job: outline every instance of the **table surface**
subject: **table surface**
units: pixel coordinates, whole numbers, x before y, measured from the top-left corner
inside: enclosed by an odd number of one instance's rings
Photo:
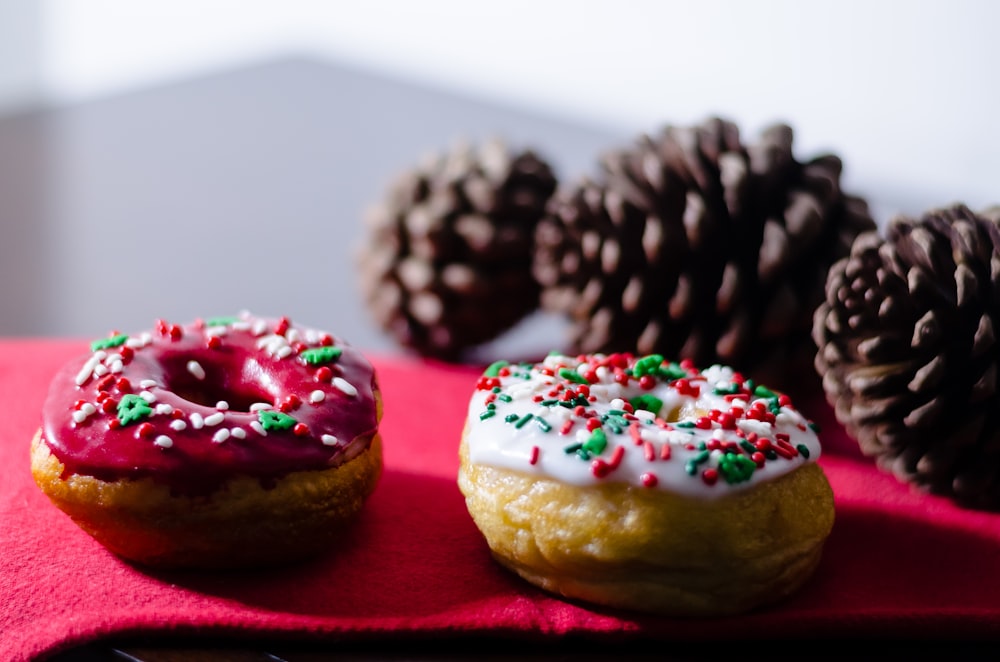
[[[325,62],[289,58],[79,105],[0,117],[0,299],[0,336],[99,336],[114,328],[130,332],[149,327],[156,318],[183,320],[247,310],[270,315],[288,315],[310,325],[331,329],[365,350],[387,353],[400,349],[372,323],[363,306],[355,280],[354,252],[362,236],[364,210],[378,199],[394,174],[461,140],[474,142],[498,136],[517,147],[533,147],[551,162],[563,182],[595,170],[598,153],[635,137],[630,129],[581,125]],[[57,655],[58,660],[328,660],[334,651],[272,642],[107,641]],[[337,659],[444,659],[457,651],[425,642],[396,648],[337,648]],[[554,322],[534,316],[499,341],[522,345],[547,338]],[[533,651],[536,658],[606,659],[610,653],[563,643],[553,650]],[[673,659],[696,659],[698,652],[679,649]],[[504,657],[511,651],[498,641],[493,657]]]

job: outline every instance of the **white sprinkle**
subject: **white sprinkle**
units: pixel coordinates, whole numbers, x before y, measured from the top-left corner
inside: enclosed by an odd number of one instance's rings
[[[297,328],[292,327],[287,330],[285,336],[288,342],[293,344],[301,339],[301,335]]]
[[[242,428],[238,427],[230,428],[230,433],[232,437],[239,439],[246,439],[246,431]]]
[[[252,412],[256,412],[262,410],[270,410],[273,406],[272,404],[264,402],[252,403],[249,409]]]
[[[321,402],[325,399],[325,392],[317,389],[311,392],[309,397],[309,401],[314,404]]]
[[[196,412],[192,412],[189,417],[193,428],[197,430],[202,428],[204,425],[204,418],[200,414]]]
[[[122,372],[124,363],[119,359],[116,360],[111,362],[109,369],[111,373],[116,374]]]
[[[147,390],[144,390],[139,393],[139,395],[142,399],[148,403],[152,404],[157,400],[156,396],[151,392]]]
[[[202,366],[195,360],[192,360],[187,363],[186,367],[189,373],[193,375],[196,379],[200,380],[204,380],[206,376],[205,372]]]
[[[169,448],[173,446],[173,442],[171,438],[165,435],[158,435],[153,443],[158,446],[162,448]]]
[[[173,408],[170,404],[161,403],[156,406],[155,410],[156,414],[164,415],[168,415],[173,413]]]
[[[103,359],[107,355],[103,351],[99,351],[90,357],[78,373],[75,379],[75,383],[80,386],[87,382],[93,374],[96,367]]]
[[[253,322],[252,331],[253,335],[259,336],[265,333],[267,329],[267,322],[262,319],[257,319]]]
[[[354,386],[341,377],[338,376],[333,378],[333,385],[347,395],[353,397],[357,395],[358,391]]]
[[[187,428],[187,424],[184,420],[180,419],[176,419],[170,422],[170,426],[173,430],[177,431],[181,431]]]
[[[228,333],[228,329],[225,326],[220,325],[216,326],[209,327],[205,329],[205,335],[212,337],[219,337],[224,336]]]
[[[248,331],[251,327],[249,323],[245,321],[238,321],[231,324],[232,330],[243,331]]]
[[[230,432],[227,428],[222,428],[217,431],[212,437],[212,441],[216,443],[221,443],[226,441],[230,436]]]
[[[152,334],[149,332],[143,332],[137,337],[129,337],[126,341],[126,346],[135,349],[144,347],[148,345],[152,342]]]
[[[328,434],[324,434],[321,436],[321,440],[324,445],[331,446],[337,445],[339,443],[339,439],[335,436]]]
[[[291,346],[287,345],[283,345],[277,350],[276,355],[280,360],[286,358],[294,353],[294,351]]]
[[[221,412],[217,412],[204,418],[204,424],[208,426],[214,426],[219,424],[223,422],[224,418],[224,414]]]
[[[227,401],[221,400],[216,403],[216,409],[222,411],[228,410],[229,408],[229,404]]]
[[[84,403],[79,409],[73,412],[72,417],[75,423],[81,423],[87,419],[90,416],[96,412],[96,407],[91,403]]]
[[[311,328],[304,331],[304,338],[306,343],[311,345],[319,343],[321,335],[317,330]]]
[[[109,369],[103,363],[98,363],[94,368],[94,375],[98,377],[102,376],[108,373]]]
[[[263,426],[259,421],[251,421],[250,426],[257,433],[262,436],[267,436],[266,431]]]
[[[155,380],[149,379],[144,380],[140,381],[140,387],[144,389],[148,389],[159,385]]]

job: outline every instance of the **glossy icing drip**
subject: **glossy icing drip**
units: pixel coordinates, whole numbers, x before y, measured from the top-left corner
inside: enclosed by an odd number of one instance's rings
[[[469,404],[467,440],[471,462],[525,472],[580,486],[612,481],[704,498],[715,498],[781,476],[820,456],[820,443],[812,423],[796,410],[787,396],[752,383],[728,367],[716,365],[701,372],[688,363],[671,363],[656,355],[639,358],[626,354],[574,357],[552,354],[541,363],[512,365],[498,362],[482,376]]]
[[[158,321],[154,330],[134,335],[115,334],[93,342],[90,353],[65,365],[54,377],[42,413],[42,439],[70,474],[88,475],[107,481],[150,477],[168,484],[176,493],[206,494],[236,475],[249,475],[268,482],[290,472],[338,466],[367,448],[377,428],[376,379],[372,366],[356,349],[324,332],[290,323],[287,318],[267,319],[246,314],[180,325]]]

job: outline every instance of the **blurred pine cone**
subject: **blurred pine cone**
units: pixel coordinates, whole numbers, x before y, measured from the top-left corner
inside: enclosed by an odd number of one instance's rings
[[[824,303],[816,309],[813,334],[818,348],[815,365],[836,415],[866,455],[875,457],[880,467],[899,478],[972,507],[995,509],[1000,506],[1000,395],[997,390],[998,347],[995,334],[1000,328],[1000,206],[975,214],[963,205],[931,211],[916,219],[900,216],[888,223],[884,239],[878,233],[866,233],[855,240],[849,255],[830,268]]]
[[[538,307],[539,287],[530,272],[534,230],[557,183],[551,167],[530,149],[513,154],[501,140],[491,140],[477,147],[465,144],[431,158],[397,178],[383,202],[371,210],[367,220],[367,232],[360,256],[360,282],[365,301],[376,321],[402,345],[424,355],[450,360],[457,359],[465,349],[495,338]]]
[[[865,200],[845,194],[840,188],[841,160],[830,154],[799,163],[792,154],[793,129],[780,123],[766,130],[755,144],[743,145],[736,124],[715,117],[693,128],[668,126],[655,137],[641,136],[637,144],[604,157],[601,177],[557,193],[536,234],[535,274],[543,288],[542,307],[567,314],[573,319],[573,349],[582,352],[632,351],[688,358],[703,366],[720,361],[755,375],[768,371],[770,383],[781,384],[780,370],[793,359],[811,375],[815,349],[810,336],[812,313],[822,300],[827,268],[846,253],[857,233],[875,228]]]

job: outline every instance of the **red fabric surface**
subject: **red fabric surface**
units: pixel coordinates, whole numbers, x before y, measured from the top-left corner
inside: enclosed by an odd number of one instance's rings
[[[82,342],[21,340],[0,342],[0,542],[0,660],[23,660],[110,635],[162,633],[221,635],[244,633],[300,640],[479,633],[546,637],[573,634],[598,640],[798,637],[997,637],[1000,625],[1000,515],[959,509],[947,499],[921,494],[880,471],[860,455],[822,403],[800,404],[823,426],[824,454],[821,461],[836,494],[837,519],[817,574],[800,593],[779,605],[737,618],[690,621],[629,614],[569,603],[541,593],[495,565],[466,510],[455,480],[458,442],[466,402],[479,370],[373,357],[384,391],[385,472],[379,486],[343,547],[305,565],[268,571],[216,573],[142,571],[112,556],[49,503],[30,478],[28,449],[50,377],[60,364],[81,351]]]

